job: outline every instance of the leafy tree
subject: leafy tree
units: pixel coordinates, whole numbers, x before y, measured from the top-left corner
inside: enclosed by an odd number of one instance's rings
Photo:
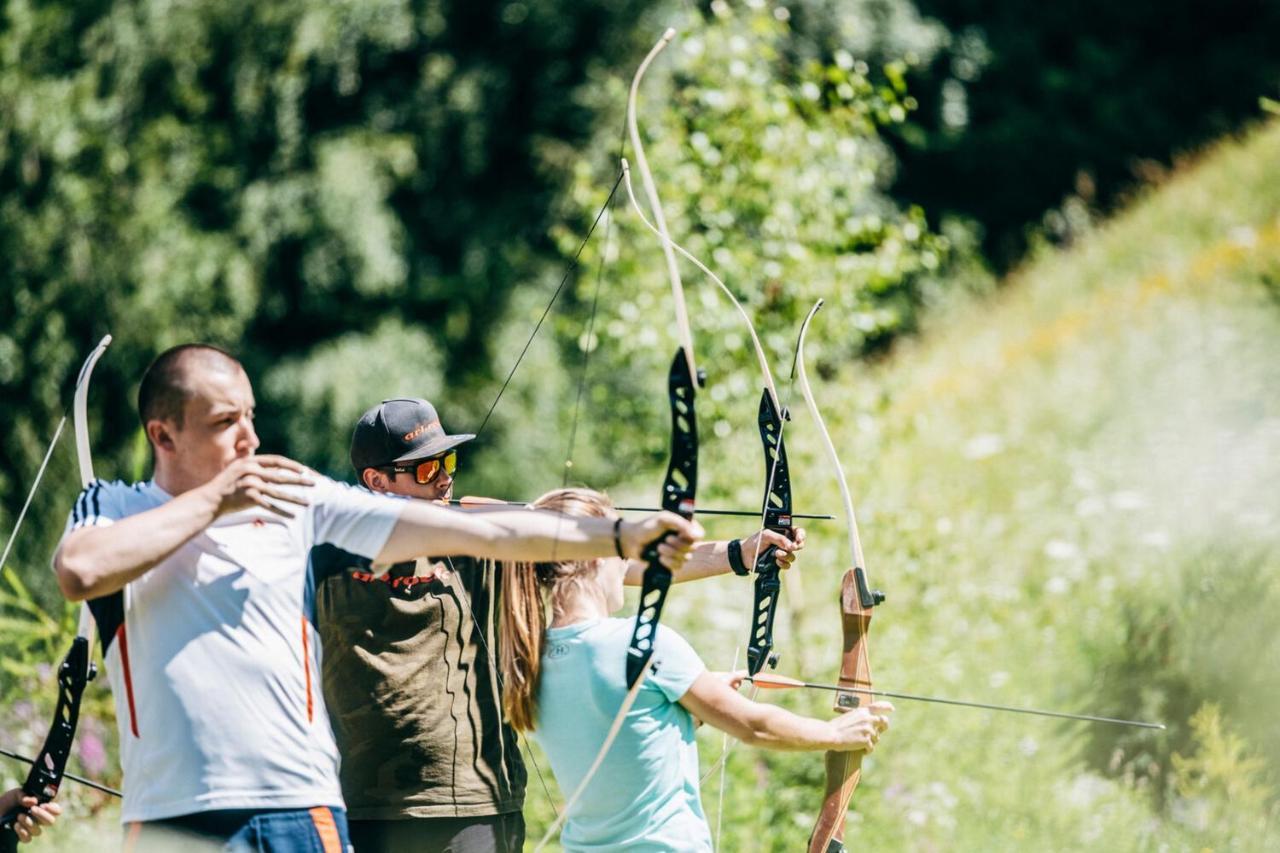
[[[336,416],[313,420],[341,394],[376,394],[370,376],[403,391],[484,382],[488,394],[491,332],[513,289],[556,253],[547,235],[572,151],[590,134],[595,120],[584,92],[593,66],[630,60],[630,28],[645,2],[497,3],[290,0],[268,4],[232,0],[186,3],[12,2],[0,9],[0,388],[9,423],[0,452],[0,500],[11,522],[65,402],[79,359],[109,329],[118,340],[95,380],[95,445],[106,476],[135,475],[147,468],[130,403],[141,370],[159,350],[179,342],[204,339],[234,349],[272,395],[264,397],[260,425],[265,445],[339,472],[346,428],[369,400],[351,401]],[[54,461],[52,482],[34,506],[35,517],[61,519],[76,487],[68,444]],[[55,520],[19,542],[18,561],[40,563],[61,526]],[[337,441],[316,442],[317,427],[338,433]]]
[[[641,94],[640,125],[673,238],[715,270],[736,293],[759,329],[784,402],[795,401],[785,383],[800,322],[818,297],[829,303],[810,339],[819,369],[878,351],[915,326],[925,296],[938,288],[950,254],[948,241],[927,228],[923,210],[898,206],[884,191],[893,174],[893,156],[881,139],[885,127],[904,122],[910,107],[904,83],[877,85],[867,64],[841,49],[827,62],[796,56],[785,7],[753,2],[740,10],[713,3],[708,17],[687,17],[680,37],[650,70]],[[602,267],[603,282],[593,337],[585,333],[596,286],[595,275],[579,277],[571,298],[578,310],[561,316],[558,329],[572,351],[591,353],[586,407],[604,416],[590,419],[588,445],[609,449],[596,480],[608,482],[661,459],[666,450],[666,398],[662,379],[675,346],[672,300],[658,241],[640,222],[619,188],[610,222],[584,252],[583,269]],[[755,443],[754,402],[761,390],[760,374],[741,321],[718,289],[697,270],[682,261],[698,359],[711,375],[707,391],[698,401],[700,417],[709,445],[735,458]],[[615,118],[602,123],[595,150],[613,154],[606,165],[581,163],[573,201],[584,214],[601,208],[615,175],[626,80],[611,77],[595,89]],[[561,234],[563,251],[574,251],[581,234]]]

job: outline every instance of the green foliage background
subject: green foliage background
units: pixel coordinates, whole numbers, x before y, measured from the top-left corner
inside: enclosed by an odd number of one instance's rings
[[[458,420],[466,420],[469,382],[489,387],[493,332],[517,284],[535,278],[556,249],[548,238],[558,186],[594,122],[583,100],[591,67],[628,53],[641,4],[299,3],[5,3],[0,85],[0,311],[0,401],[12,415],[3,448],[3,504],[12,518],[85,350],[106,330],[118,339],[95,387],[96,446],[106,476],[131,475],[146,465],[136,453],[131,398],[145,363],[168,345],[202,338],[239,353],[263,390],[263,443],[334,472],[343,470],[340,438],[363,408],[392,393],[439,391],[443,375],[463,391]],[[64,468],[35,507],[42,516],[68,504]],[[24,559],[49,552],[54,526],[19,544]]]
[[[486,429],[464,460],[463,491],[525,498],[567,478],[651,502],[667,451],[664,373],[675,344],[670,293],[656,240],[639,224],[617,180],[626,86],[639,59],[668,22],[682,34],[655,65],[641,92],[641,126],[673,236],[720,273],[754,319],[786,403],[800,404],[787,378],[799,321],[817,297],[829,303],[810,336],[809,365],[855,492],[874,578],[891,594],[872,635],[878,678],[893,689],[1167,720],[1164,737],[901,706],[891,743],[871,758],[849,827],[860,843],[929,849],[1266,848],[1274,833],[1279,743],[1267,712],[1277,695],[1275,495],[1279,198],[1269,179],[1280,163],[1274,126],[1230,144],[1108,226],[1073,218],[1073,251],[1037,250],[997,293],[978,247],[1037,219],[1063,194],[1062,175],[1093,169],[1110,193],[1121,162],[1171,153],[1220,131],[1245,114],[1236,63],[1199,62],[1204,85],[1187,104],[1207,104],[1214,85],[1233,87],[1202,125],[1143,86],[1179,86],[1171,66],[1098,77],[1009,44],[1008,8],[947,10],[878,0],[727,4],[367,2],[9,3],[0,10],[0,397],[8,418],[0,448],[0,528],[8,534],[64,406],[80,359],[105,330],[117,338],[94,378],[90,417],[99,475],[142,479],[150,464],[131,407],[141,370],[166,345],[208,339],[241,354],[258,388],[263,445],[345,478],[348,429],[361,410],[392,394],[432,397],[454,431]],[[73,625],[45,568],[77,484],[71,441],[61,442],[0,584],[0,697],[15,748],[34,752],[52,704],[51,670]],[[742,325],[717,289],[684,265],[698,359],[711,375],[699,402],[703,439],[701,505],[756,506],[761,468],[754,421],[761,380]],[[738,748],[703,797],[726,850],[790,850],[802,845],[819,799],[821,761]],[[846,562],[839,525],[813,525],[811,547],[784,593],[783,671],[825,681],[835,676],[834,586]],[[747,586],[731,577],[678,590],[669,617],[714,667],[728,668],[746,631]],[[788,432],[800,510],[838,506],[811,427],[799,411]],[[117,782],[110,696],[94,687],[72,765]],[[1043,113],[981,107],[1055,84],[1092,107],[1059,140]],[[70,786],[62,794],[79,816],[54,837],[70,850],[114,834],[114,805]],[[937,127],[940,93],[960,82],[972,101],[971,121]],[[1145,55],[1095,38],[1087,15],[1078,30],[1120,69]],[[1246,37],[1200,47],[1256,57],[1256,82],[1271,68]],[[1045,162],[1012,181],[991,177],[1013,153]],[[565,286],[489,417],[499,389],[561,282]],[[534,836],[553,808],[536,787],[525,810]],[[1054,14],[1026,34],[1034,46],[1070,25]],[[825,696],[788,695],[781,702],[825,715]],[[704,769],[720,755],[720,737],[704,732]]]

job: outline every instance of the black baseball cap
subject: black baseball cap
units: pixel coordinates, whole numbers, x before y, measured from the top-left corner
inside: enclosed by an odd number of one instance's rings
[[[366,468],[377,467],[440,455],[451,448],[474,438],[473,434],[448,435],[444,430],[435,409],[428,401],[418,398],[396,398],[387,400],[363,414],[354,428],[350,451],[351,461],[358,477]]]

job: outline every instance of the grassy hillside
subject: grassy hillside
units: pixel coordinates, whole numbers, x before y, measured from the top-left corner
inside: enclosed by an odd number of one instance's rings
[[[885,850],[1265,849],[1275,818],[1274,784],[1280,745],[1273,717],[1280,694],[1280,651],[1273,618],[1280,594],[1280,180],[1280,126],[1272,125],[1209,152],[1067,251],[1042,253],[992,297],[938,310],[924,335],[877,368],[813,366],[816,389],[855,493],[871,577],[888,595],[871,628],[872,665],[884,689],[1165,721],[1163,735],[899,701],[894,727],[866,767],[848,827],[854,845]],[[801,850],[821,798],[821,757],[769,754],[736,747],[724,779],[704,783],[704,803],[727,851]],[[811,525],[811,541],[788,588],[778,634],[782,672],[830,682],[838,671],[839,627],[835,590],[847,561],[841,524]],[[750,585],[733,577],[676,589],[666,617],[718,668],[730,669],[745,634]],[[838,494],[798,395],[788,434],[798,510],[839,509]],[[759,449],[712,445],[704,459],[706,503],[756,503]],[[69,821],[44,843],[45,849],[74,849],[115,836],[113,806],[93,820]],[[530,836],[537,839],[551,808],[535,778],[529,795]],[[829,696],[790,693],[777,700],[806,712],[827,714]],[[719,735],[703,732],[703,767],[710,768],[722,749]],[[711,532],[729,537],[742,529],[720,523]],[[636,493],[653,492],[654,475]]]
[[[858,504],[870,575],[889,595],[872,625],[872,661],[878,684],[888,689],[1167,722],[1164,734],[900,702],[893,730],[869,763],[850,824],[858,844],[884,849],[1261,849],[1276,812],[1270,792],[1280,753],[1272,712],[1280,695],[1280,647],[1270,614],[1280,601],[1280,164],[1280,126],[1272,125],[1209,152],[1067,251],[1043,252],[993,297],[947,310],[919,340],[877,369],[841,368],[817,390]],[[799,850],[821,798],[821,761],[815,756],[774,756],[739,748],[734,751],[721,809],[724,850]],[[847,561],[840,525],[812,525],[813,543],[801,560],[804,602],[781,632],[782,672],[830,681],[839,669],[836,585]],[[671,622],[686,631],[711,665],[728,668],[746,632],[747,585],[729,577],[719,584],[677,589]],[[797,506],[838,508],[838,496],[805,413],[798,411],[788,433]],[[820,713],[829,697],[792,694],[786,704]],[[709,779],[703,798],[715,824],[720,794]],[[720,737],[704,733],[704,767],[720,752]],[[737,493],[749,501],[755,479]]]

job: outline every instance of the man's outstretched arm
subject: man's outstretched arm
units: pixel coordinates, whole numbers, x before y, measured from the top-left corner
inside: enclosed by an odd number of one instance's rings
[[[423,555],[444,553],[516,561],[574,560],[616,556],[613,519],[570,516],[543,510],[523,509],[477,513],[455,510],[424,501],[407,501],[391,534],[376,558],[377,563],[397,563]],[[703,532],[699,524],[665,511],[636,521],[623,521],[618,528],[618,542],[625,557],[638,558],[648,543],[670,534],[658,548],[663,562],[676,571]]]

